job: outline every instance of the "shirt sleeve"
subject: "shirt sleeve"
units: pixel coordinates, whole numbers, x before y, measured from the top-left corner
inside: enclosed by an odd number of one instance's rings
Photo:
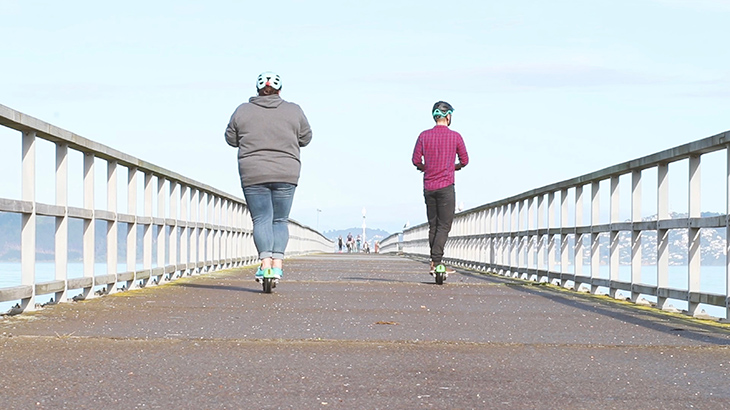
[[[416,142],[413,153],[412,158],[412,164],[416,166],[424,164],[423,163],[423,145],[421,137],[419,136]]]
[[[301,111],[300,128],[298,139],[298,143],[300,147],[304,147],[308,145],[311,141],[312,137],[312,131],[308,120],[303,111]]]
[[[462,166],[466,166],[469,162],[468,152],[467,152],[463,138],[459,135],[458,139],[457,140],[457,153],[459,160],[460,164],[462,164]]]
[[[235,115],[235,111],[230,120],[225,132],[225,137],[227,144],[233,147],[239,147],[239,142],[238,133],[236,128],[234,119]]]

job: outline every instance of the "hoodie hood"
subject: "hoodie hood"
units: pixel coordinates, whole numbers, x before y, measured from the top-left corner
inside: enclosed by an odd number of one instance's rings
[[[272,95],[264,96],[254,96],[249,99],[249,102],[263,108],[277,108],[284,100],[277,94]]]

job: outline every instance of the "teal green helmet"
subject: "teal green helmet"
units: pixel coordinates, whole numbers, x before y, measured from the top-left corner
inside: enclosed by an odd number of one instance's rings
[[[442,101],[437,101],[434,105],[432,109],[432,116],[436,119],[442,118],[453,113],[454,109],[449,103]]]

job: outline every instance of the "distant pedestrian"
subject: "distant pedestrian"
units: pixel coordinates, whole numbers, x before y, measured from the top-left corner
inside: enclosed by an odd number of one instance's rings
[[[309,144],[312,138],[312,132],[305,114],[298,105],[284,100],[279,96],[283,85],[280,76],[272,72],[265,72],[258,76],[256,83],[257,95],[237,107],[230,120],[225,133],[226,143],[238,149],[238,161],[240,178],[244,196],[253,221],[253,238],[261,263],[255,274],[257,282],[266,275],[281,278],[283,271],[283,259],[289,237],[288,224],[293,198],[300,174],[300,148]]]
[[[339,253],[342,253],[343,247],[343,239],[341,235],[338,238],[338,243]]]
[[[354,245],[354,241],[353,237],[351,233],[348,233],[346,242],[348,253],[351,253],[353,249]]]
[[[360,253],[361,249],[361,239],[360,235],[357,235],[356,242],[357,253]]]
[[[380,246],[379,241],[376,240],[374,243],[374,253],[379,253]]]
[[[467,151],[462,137],[459,133],[449,129],[454,109],[449,103],[442,101],[435,103],[431,111],[432,116],[436,124],[433,128],[423,131],[419,136],[415,145],[412,157],[412,163],[420,171],[424,173],[424,196],[429,227],[430,263],[429,273],[433,274],[437,266],[442,265],[445,244],[448,238],[455,212],[455,171],[459,170],[466,166],[469,160]],[[444,267],[447,274],[455,271],[451,268]],[[457,155],[460,162],[455,163]]]

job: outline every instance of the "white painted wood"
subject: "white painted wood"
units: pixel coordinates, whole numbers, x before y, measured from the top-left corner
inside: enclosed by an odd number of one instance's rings
[[[185,267],[181,273],[185,275],[188,271],[189,257],[189,245],[190,221],[189,211],[190,197],[190,190],[187,185],[182,185],[180,188],[180,215],[179,219],[185,222],[184,226],[179,227],[180,237],[180,241],[179,246],[180,250],[179,255],[179,261],[178,263]]]
[[[118,226],[117,217],[112,221],[107,221],[107,275],[116,275],[118,262]],[[107,161],[107,210],[113,213],[117,213],[118,188],[117,183],[117,165],[116,161]],[[108,284],[106,289],[107,293],[114,293],[116,290],[116,283],[112,284]]]
[[[175,266],[179,263],[178,254],[179,235],[178,228],[176,221],[179,219],[178,210],[178,206],[180,198],[180,189],[179,184],[175,181],[169,181],[169,220],[176,222],[167,227],[168,231],[167,240],[169,245],[168,250],[169,257],[167,266]]]
[[[631,234],[632,247],[631,248],[631,283],[642,283],[641,271],[642,265],[641,234],[641,230],[636,229],[632,229]],[[641,170],[634,170],[631,175],[632,179],[631,204],[631,217],[633,223],[641,222],[641,199],[642,195],[641,190]],[[631,292],[631,300],[636,302],[639,296],[638,292]]]
[[[730,215],[730,147],[725,149],[726,169],[725,181],[726,197],[726,226],[725,228],[726,238],[730,238],[730,218],[727,216]],[[726,301],[726,318],[730,319],[730,240],[726,240],[725,246],[726,266],[726,287],[725,291]]]
[[[143,269],[147,271],[152,270],[153,248],[153,224],[152,220],[153,216],[153,174],[150,172],[145,172],[144,189],[144,216],[146,220],[143,226]],[[146,285],[148,281],[146,279],[144,283]]]
[[[135,221],[127,224],[126,247],[127,251],[126,262],[126,270],[129,272],[137,272],[137,223],[135,217]],[[128,214],[137,216],[137,204],[138,184],[137,175],[138,171],[136,167],[131,167],[128,169],[127,192],[127,212]],[[125,287],[128,289],[138,288],[138,282],[135,280],[130,280],[125,283]]]
[[[600,237],[598,232],[592,232],[590,236],[591,249],[590,250],[591,278],[600,278]],[[600,181],[593,181],[591,184],[591,225],[595,226],[600,224]],[[597,286],[590,284],[591,293],[596,293],[598,288]]]
[[[659,288],[665,289],[669,287],[669,229],[657,229],[657,284]],[[670,218],[669,213],[669,168],[667,163],[658,164],[657,171],[657,217],[658,221],[667,220]],[[662,309],[668,307],[667,298],[662,296],[657,296],[657,306]]]
[[[609,276],[611,281],[619,281],[620,277],[619,273],[620,265],[620,230],[614,228],[616,223],[620,222],[620,180],[619,176],[614,176],[610,178],[610,223],[612,227],[610,234],[609,267]],[[609,290],[609,295],[615,298],[617,295],[617,289],[612,287]]]
[[[194,188],[190,188],[190,231],[190,235],[189,239],[190,243],[190,249],[189,260],[192,266],[191,269],[191,273],[197,273],[197,263],[199,260],[199,246],[198,237],[201,229],[197,226],[200,220],[199,217],[199,197],[200,191]]]
[[[63,291],[55,292],[54,299],[55,303],[62,303],[67,301],[67,287],[66,282],[67,278],[68,254],[68,214],[67,210],[68,204],[68,146],[64,143],[56,143],[56,160],[55,183],[56,191],[55,200],[55,204],[65,209],[64,215],[55,217],[55,236],[54,240],[55,244],[55,280],[61,280],[65,283]]]
[[[688,288],[690,293],[700,293],[701,260],[700,245],[700,229],[690,226],[688,229]],[[701,156],[689,156],[689,183],[688,206],[689,218],[699,218],[701,211],[700,205],[701,183]],[[689,314],[692,315],[699,313],[699,303],[689,301]]]
[[[561,189],[561,196],[560,227],[561,225],[560,249],[561,273],[569,273],[570,256],[569,235],[570,235],[568,189]]]
[[[37,291],[43,294],[55,293],[54,301],[66,301],[68,287],[75,289],[84,286],[80,298],[91,297],[95,280],[113,292],[116,286],[107,282],[122,274],[126,289],[139,285],[147,285],[150,277],[161,277],[164,273],[187,267],[193,252],[204,262],[207,251],[211,255],[203,265],[210,270],[220,266],[254,262],[257,257],[251,233],[250,213],[240,199],[175,173],[153,165],[0,105],[0,125],[20,131],[22,142],[21,200],[0,199],[0,210],[20,214],[22,218],[21,243],[21,280],[22,292],[10,292],[0,288],[6,295],[17,295],[20,299],[19,311],[33,310]],[[64,285],[38,286],[35,280],[36,224],[37,215],[55,217],[55,278]],[[44,139],[56,144],[55,204],[36,203],[36,138]],[[70,217],[83,219],[83,279],[73,279],[70,283],[67,277],[68,253],[68,221]],[[68,149],[80,152],[83,156],[83,203],[80,208],[68,206]],[[332,242],[294,221],[289,221],[295,235],[290,242],[296,254],[317,251],[331,251]],[[95,276],[96,220],[106,221],[107,263],[107,274]],[[107,205],[105,209],[95,209],[95,164],[97,160],[107,161]],[[157,255],[158,266],[153,269],[153,229],[156,224],[160,226],[160,234],[165,234],[167,226],[178,227],[196,237],[186,245],[187,233],[160,240]],[[118,213],[117,169],[120,165],[128,169],[128,199],[127,214]],[[118,246],[117,231],[120,223],[126,224],[127,272],[117,273]],[[143,215],[137,214],[137,172],[145,175],[144,189]],[[143,269],[138,271],[136,265],[137,231],[140,224],[143,231]],[[160,190],[166,181],[174,181],[172,199],[164,198]],[[158,180],[157,215],[153,214],[155,199],[153,181],[156,175]],[[168,249],[168,243],[173,243],[169,265],[161,257]],[[210,204],[210,212],[206,221],[203,206],[206,202]],[[469,223],[459,222],[461,229],[471,229]],[[170,201],[170,214],[166,213],[166,200]],[[191,215],[187,215],[187,202],[190,202]],[[205,222],[211,235],[205,235]],[[191,222],[199,217],[201,224]],[[184,187],[183,193],[177,194],[180,187]],[[176,266],[175,261],[184,261]],[[175,246],[176,237],[179,245]]]
[[[36,237],[37,235],[35,206],[31,212],[22,214],[21,237],[21,285],[33,285],[35,281]],[[22,159],[21,163],[22,171],[21,197],[23,201],[34,203],[36,198],[36,133],[32,131],[22,133]],[[22,299],[20,305],[21,310],[35,310],[35,286],[30,297]]]
[[[90,219],[85,219],[83,225],[83,277],[90,278],[94,277],[95,251],[95,224],[96,220],[94,216]],[[84,208],[90,210],[94,210],[95,185],[94,187],[95,163],[95,156],[91,153],[84,153],[84,173],[83,180],[84,190],[83,197]],[[85,298],[92,296],[91,288],[85,288],[81,296]]]
[[[574,275],[578,276],[583,275],[583,234],[578,232],[577,228],[583,226],[583,185],[579,185],[574,188],[575,196],[575,225],[576,229],[574,239]]]

